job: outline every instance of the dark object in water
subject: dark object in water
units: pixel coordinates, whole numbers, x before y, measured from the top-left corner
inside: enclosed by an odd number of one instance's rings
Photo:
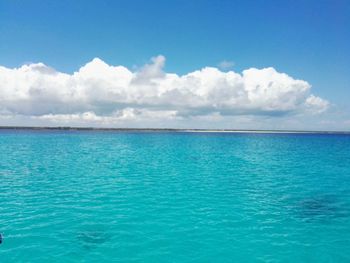
[[[309,198],[302,201],[298,204],[299,215],[303,218],[308,220],[313,219],[328,219],[335,218],[346,217],[348,214],[345,208],[341,204],[338,199],[330,196],[319,196],[317,197]]]
[[[88,230],[78,233],[77,238],[79,241],[79,242],[84,248],[89,250],[101,245],[106,242],[110,239],[110,235],[106,232],[105,231],[93,230],[91,231]]]
[[[91,231],[87,232],[83,232],[78,235],[78,239],[85,243],[90,244],[101,244],[107,241],[108,240],[108,236],[103,232],[97,231]]]
[[[336,213],[337,212],[337,208],[333,203],[326,201],[328,200],[316,199],[309,199],[311,200],[306,200],[301,203],[302,212],[307,216],[317,216],[332,215]]]
[[[1,233],[0,234],[0,245],[2,243],[3,239],[3,237]]]

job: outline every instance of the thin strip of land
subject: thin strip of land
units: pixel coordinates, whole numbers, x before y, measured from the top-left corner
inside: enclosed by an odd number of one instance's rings
[[[302,134],[350,134],[350,131],[333,131],[293,130],[253,130],[248,129],[244,130],[238,129],[188,129],[166,128],[114,128],[92,127],[81,127],[59,126],[4,126],[0,126],[0,130],[20,130],[43,131],[104,131],[127,132],[178,132],[201,133],[265,133],[265,134],[269,133],[274,134],[272,133]]]

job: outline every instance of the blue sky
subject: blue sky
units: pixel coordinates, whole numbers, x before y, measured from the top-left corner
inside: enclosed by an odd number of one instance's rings
[[[350,1],[178,1],[36,1],[10,1],[0,0],[0,65],[10,68],[17,67],[26,63],[42,62],[61,72],[71,73],[77,70],[93,58],[98,57],[110,65],[123,65],[131,69],[138,68],[148,62],[150,58],[160,54],[166,57],[165,71],[183,74],[208,66],[216,66],[223,60],[234,61],[233,71],[238,72],[253,67],[259,68],[272,67],[297,79],[305,80],[312,85],[312,92],[336,105],[336,109],[345,119],[350,110],[348,103],[350,91]]]

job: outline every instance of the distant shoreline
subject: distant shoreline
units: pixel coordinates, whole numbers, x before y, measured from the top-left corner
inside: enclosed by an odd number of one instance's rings
[[[20,130],[43,131],[51,130],[56,131],[106,131],[129,132],[177,132],[200,133],[251,133],[274,134],[350,134],[350,131],[322,131],[300,130],[254,130],[224,129],[187,129],[165,128],[108,128],[86,127],[80,127],[50,126],[46,127],[42,126],[0,126],[0,130]]]

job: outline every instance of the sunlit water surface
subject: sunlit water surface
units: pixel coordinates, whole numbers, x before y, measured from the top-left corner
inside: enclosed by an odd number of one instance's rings
[[[0,231],[3,235],[3,241],[0,245],[0,262],[350,262],[350,135],[177,133],[60,132],[2,131],[0,134]]]

